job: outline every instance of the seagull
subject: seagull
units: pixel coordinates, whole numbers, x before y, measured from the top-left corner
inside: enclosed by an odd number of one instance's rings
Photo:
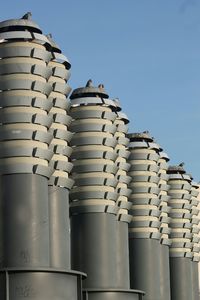
[[[87,82],[85,87],[92,87],[93,86],[92,81],[90,78]]]
[[[32,15],[32,13],[31,12],[27,12],[21,19],[30,20]]]

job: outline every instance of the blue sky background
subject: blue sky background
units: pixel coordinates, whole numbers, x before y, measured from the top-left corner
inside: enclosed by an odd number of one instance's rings
[[[92,78],[95,84],[104,83],[110,97],[119,97],[124,111],[130,118],[130,132],[149,130],[171,158],[171,163],[178,163],[184,161],[186,170],[193,174],[195,180],[200,181],[200,0],[70,0],[59,0],[55,1],[49,0],[8,0],[1,2],[1,20],[20,17],[28,11],[32,12],[34,20],[38,23],[45,33],[52,33],[55,40],[60,46],[72,64],[72,73],[70,84],[73,89],[84,85],[88,79]]]

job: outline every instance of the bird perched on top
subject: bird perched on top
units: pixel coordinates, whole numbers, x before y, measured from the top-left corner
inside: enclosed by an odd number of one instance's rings
[[[52,39],[52,34],[50,33],[46,35],[46,37]]]
[[[90,78],[87,82],[85,87],[93,87],[93,84],[91,79]]]
[[[104,85],[103,84],[99,84],[98,87],[98,88],[103,89],[104,89]]]
[[[30,20],[32,16],[32,13],[30,12],[28,12],[24,15],[23,15],[21,19]]]
[[[182,167],[186,164],[183,162],[179,164],[179,167]]]
[[[149,131],[147,130],[142,132],[145,134],[149,134]]]

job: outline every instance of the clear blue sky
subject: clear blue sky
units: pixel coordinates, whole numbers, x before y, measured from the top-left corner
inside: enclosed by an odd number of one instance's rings
[[[111,97],[119,97],[124,111],[130,118],[130,131],[134,132],[138,131],[149,130],[171,158],[171,163],[185,162],[187,171],[193,174],[195,180],[200,181],[200,0],[80,0],[59,0],[55,1],[49,0],[3,0],[1,4],[1,19],[18,18],[28,11],[32,12],[33,18],[41,27],[44,33],[52,33],[54,38],[72,63],[72,74],[70,82],[72,89],[83,85],[91,77],[95,84],[103,83]]]

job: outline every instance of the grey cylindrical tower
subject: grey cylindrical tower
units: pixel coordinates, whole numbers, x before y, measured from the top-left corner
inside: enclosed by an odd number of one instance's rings
[[[192,225],[191,221],[192,219],[190,198],[191,200],[191,180],[190,176],[186,174],[181,164],[180,166],[173,166],[169,167],[168,171],[169,177],[168,183],[170,187],[168,194],[170,195],[169,204],[171,207],[170,217],[171,217],[170,223],[171,231],[170,236],[172,243],[170,247],[170,272],[171,294],[171,300],[182,300],[191,299],[192,291],[192,274],[191,270],[192,246],[192,235],[191,231]]]
[[[117,223],[116,216],[119,208],[116,204],[118,195],[116,188],[118,181],[116,174],[118,169],[115,161],[118,155],[115,149],[118,140],[114,136],[117,130],[114,121],[116,120],[119,107],[117,102],[109,99],[102,85],[97,88],[92,86],[90,79],[85,87],[74,90],[71,96],[72,103],[70,113],[73,119],[70,129],[75,133],[72,139],[73,152],[72,157],[74,165],[72,172],[72,176],[75,182],[74,186],[70,193],[71,207],[71,218],[72,264],[73,268],[87,273],[87,279],[82,283],[85,290],[84,296],[88,299],[127,299],[131,294],[132,299],[139,299],[141,293],[128,290],[121,290],[122,281],[117,276],[117,255],[116,251],[117,241]],[[118,259],[119,266],[122,262]],[[120,280],[120,288],[118,286]],[[127,140],[124,136],[124,141]]]
[[[161,213],[159,209],[159,205],[160,201],[158,197],[159,192],[158,183],[160,179],[158,175],[159,168],[158,163],[160,147],[154,141],[152,137],[151,138],[147,132],[142,133],[129,134],[130,141],[129,148],[130,153],[129,162],[132,165],[128,174],[132,178],[129,186],[132,190],[129,200],[132,202],[131,212],[132,216],[132,221],[129,225],[129,236],[131,288],[141,289],[145,291],[144,299],[149,300],[161,300],[160,283],[160,268],[159,263],[160,249],[159,242],[161,235],[159,231],[160,226],[160,222],[159,218]]]
[[[169,226],[170,220],[169,216],[170,208],[168,204],[169,197],[168,194],[169,187],[168,182],[169,175],[167,174],[168,164],[169,159],[166,153],[161,150],[159,154],[160,156],[158,162],[159,169],[158,174],[160,179],[159,182],[159,194],[158,196],[160,201],[159,208],[161,212],[159,219],[161,223],[160,224],[160,231],[161,235],[160,240],[160,256],[159,254],[160,262],[159,264],[160,268],[160,283],[161,299],[166,300],[171,300],[170,287],[170,278],[169,255],[169,246],[172,244],[169,238],[170,230]]]
[[[82,298],[81,282],[82,274],[78,272],[72,272],[63,265],[55,270],[55,264],[51,263],[52,250],[51,237],[52,225],[59,221],[58,231],[65,235],[65,221],[62,216],[58,217],[64,207],[57,193],[49,206],[48,191],[48,180],[51,176],[53,171],[51,161],[53,153],[50,146],[53,136],[51,131],[52,121],[56,122],[49,113],[53,104],[49,97],[51,91],[56,89],[58,85],[51,82],[53,68],[48,64],[52,58],[53,47],[52,43],[47,37],[43,35],[39,27],[30,18],[32,14],[28,13],[18,20],[10,20],[0,23],[0,72],[1,76],[0,89],[1,110],[0,115],[0,137],[1,141],[0,158],[0,217],[1,221],[0,240],[0,299],[11,300],[29,298],[36,300],[48,299],[77,300]],[[62,248],[63,256],[67,254],[67,250],[70,246],[68,241],[67,249]],[[57,253],[61,254],[61,249],[56,249]],[[67,219],[67,210],[64,218]],[[58,120],[59,126],[62,121]]]

